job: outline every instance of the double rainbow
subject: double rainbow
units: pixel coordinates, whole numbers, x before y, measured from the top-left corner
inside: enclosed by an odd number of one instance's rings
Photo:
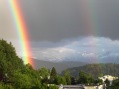
[[[29,40],[28,30],[23,17],[22,12],[19,5],[17,0],[9,0],[10,7],[12,15],[14,20],[15,28],[16,29],[18,33],[17,33],[19,37],[20,41],[20,43],[22,50],[23,60],[25,64],[29,63],[33,66],[34,66],[31,57],[32,59],[32,55],[30,47],[31,49],[30,45]]]
[[[18,0],[9,0],[10,4],[10,6],[12,13],[16,29],[18,33],[19,37],[21,41],[21,45],[23,52],[24,57],[23,59],[25,63],[29,63],[33,65],[32,59],[29,57],[32,57],[30,46],[29,41],[29,37],[28,33],[27,29],[28,30],[23,17],[22,12],[18,3]],[[99,28],[97,24],[98,24],[97,19],[95,16],[97,16],[95,11],[96,11],[94,7],[95,7],[93,3],[96,2],[91,0],[92,1],[82,0],[80,1],[78,2],[80,2],[82,6],[83,16],[85,18],[84,20],[86,27],[85,25],[85,29],[88,29],[88,32],[86,33],[90,33],[96,35],[98,32],[95,31],[99,31]],[[95,52],[98,53],[96,48]],[[94,41],[94,44],[96,44],[96,41]],[[99,47],[94,47],[97,48]]]

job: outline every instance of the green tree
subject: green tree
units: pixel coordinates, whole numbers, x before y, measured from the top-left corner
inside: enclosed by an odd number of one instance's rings
[[[119,89],[119,79],[115,79],[117,80],[114,80],[112,84],[111,89]]]
[[[6,79],[6,74],[8,78],[9,77],[10,77],[14,71],[18,69],[22,69],[24,65],[22,60],[16,55],[15,49],[10,42],[10,44],[9,44],[4,40],[0,40],[0,77],[1,75],[0,80],[6,82],[7,82]]]
[[[50,70],[44,67],[40,69],[39,68],[38,72],[42,81],[42,83],[50,83]]]
[[[46,68],[44,67],[38,70],[38,71],[41,78],[48,78],[46,77],[50,76],[50,71]]]
[[[57,89],[59,88],[55,85],[53,86],[51,85],[47,88],[50,89]]]
[[[56,80],[57,74],[57,72],[55,68],[53,67],[50,74],[50,82],[52,83],[56,83],[55,78]]]
[[[94,82],[94,80],[92,76],[82,71],[79,72],[78,83],[83,84],[89,84]]]
[[[75,85],[76,84],[76,80],[72,75],[71,77],[71,85]]]
[[[85,72],[81,71],[79,72],[78,83],[83,84],[87,83],[88,82],[87,78],[88,80],[87,75]]]
[[[24,65],[22,59],[19,58],[16,53],[15,49],[11,43],[8,44],[5,40],[0,40],[0,81],[3,83],[0,83],[0,89],[14,89],[12,88],[17,89],[32,89],[34,87],[38,87],[34,89],[40,89],[41,84],[40,80],[41,82],[39,74],[36,70],[34,70],[30,64]],[[1,88],[2,87],[4,88]]]
[[[55,78],[57,75],[56,69],[53,67],[51,71],[50,76],[53,78]]]
[[[29,87],[29,89],[32,87],[31,83],[31,79],[28,75],[20,73],[19,71],[15,71],[13,74],[13,77],[10,78],[12,85],[13,83],[14,88],[20,89],[24,89],[22,88],[28,89]]]
[[[104,82],[100,79],[95,79],[94,82],[96,84],[102,84]]]
[[[64,75],[68,86],[69,85],[71,84],[71,77],[69,71],[65,71],[65,75]]]
[[[14,89],[12,85],[8,84],[5,84],[1,82],[0,85],[0,89]]]
[[[57,76],[55,81],[56,81],[57,86],[58,85],[62,84],[66,85],[66,83],[67,85],[66,80],[64,76]]]

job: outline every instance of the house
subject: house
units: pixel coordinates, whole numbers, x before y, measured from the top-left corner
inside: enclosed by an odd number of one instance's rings
[[[107,78],[110,82],[110,87],[112,84],[113,80],[117,79],[119,78],[114,76],[108,75],[103,76],[98,78],[101,79],[103,82],[103,84],[106,80]]]

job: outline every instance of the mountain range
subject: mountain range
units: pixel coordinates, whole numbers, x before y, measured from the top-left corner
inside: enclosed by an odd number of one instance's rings
[[[82,71],[83,71],[87,73],[92,75],[94,77],[99,77],[101,75],[108,75],[119,76],[119,71],[118,73],[119,69],[119,64],[112,63],[108,63],[104,64],[105,63],[100,63],[98,64],[89,64],[77,67],[74,67],[66,69],[68,71],[69,71],[72,76],[77,77],[78,77],[78,76],[81,70]],[[63,75],[65,70],[61,73]]]
[[[76,67],[85,65],[88,63],[79,62],[75,61],[77,62],[73,61],[62,61],[58,62],[46,61],[34,59],[32,59],[32,60],[34,64],[34,68],[37,69],[44,67],[45,67],[51,70],[53,66],[54,67],[55,67],[58,73],[60,73],[64,70],[68,68]]]

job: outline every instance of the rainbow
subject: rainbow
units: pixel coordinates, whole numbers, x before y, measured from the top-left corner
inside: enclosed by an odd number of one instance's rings
[[[20,43],[23,51],[24,58],[23,59],[25,63],[30,63],[33,67],[33,63],[31,58],[28,57],[32,57],[31,49],[29,48],[31,48],[29,42],[29,37],[28,33],[27,29],[28,30],[23,17],[22,12],[18,3],[18,0],[9,0],[10,4],[10,6],[12,14],[14,21],[15,26],[19,36],[20,41],[21,39]],[[96,32],[100,30],[98,29],[100,29],[98,24],[99,24],[97,19],[96,17],[97,15],[94,4],[96,2],[94,1],[81,0],[79,1],[82,8],[82,15],[84,19],[83,20],[85,24],[85,29],[88,29],[87,33],[96,35],[98,35],[96,34],[100,32]],[[100,48],[98,47],[93,47],[96,49],[94,49],[97,54],[98,55],[97,48]],[[97,61],[96,59],[98,59],[98,57],[97,55],[97,58],[96,58],[92,61]],[[98,44],[97,43],[94,39],[94,44]]]
[[[23,60],[25,64],[29,63],[33,66],[34,66],[31,58],[32,58],[31,48],[30,50],[31,47],[30,48],[29,37],[28,30],[24,20],[24,18],[21,10],[17,0],[9,0],[10,7],[11,11],[14,21],[15,29],[17,30],[17,34],[18,34],[20,40],[20,44],[22,49]]]
[[[97,18],[98,15],[95,9],[96,8],[95,3],[96,1],[89,0],[91,1],[89,1],[85,0],[81,0],[80,3],[82,4],[80,4],[82,8],[82,12],[83,20],[85,24],[85,28],[87,31],[87,33],[95,35],[97,35],[99,32],[98,33],[99,29],[100,29],[98,23],[99,25]]]
[[[98,23],[99,19],[98,18],[97,19],[98,15],[96,11],[96,6],[95,5],[96,1],[94,0],[93,1],[91,0],[87,1],[89,0],[81,0],[79,1],[82,8],[82,12],[83,20],[85,24],[85,29],[87,30],[87,34],[91,35],[92,37],[93,45],[94,43],[95,45],[95,46],[93,50],[94,50],[96,54],[96,58],[92,59],[93,62],[97,62],[98,63],[99,62],[98,58],[99,60],[98,55],[98,50],[100,50],[100,47],[97,47],[96,43],[97,45],[97,41],[94,39],[93,38],[95,35],[97,36],[99,32],[100,27],[99,26],[99,21]]]

